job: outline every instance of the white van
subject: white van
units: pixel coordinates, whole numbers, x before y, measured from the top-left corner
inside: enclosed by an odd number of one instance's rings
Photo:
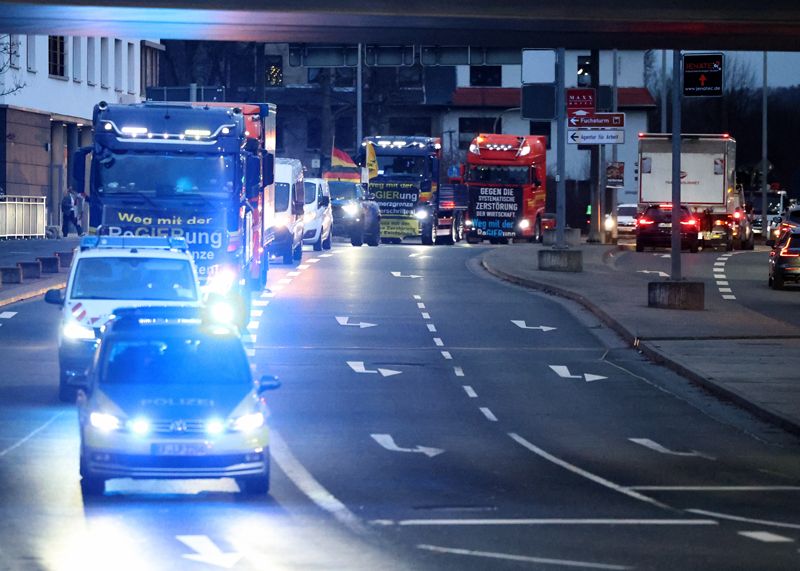
[[[62,315],[58,339],[60,372],[59,397],[62,401],[73,400],[75,395],[74,383],[81,380],[90,364],[103,327],[116,309],[123,307],[168,306],[200,307],[202,302],[199,280],[193,259],[184,238],[86,236],[82,239],[73,259],[65,290],[53,289],[46,292],[44,301],[61,306]]]
[[[305,191],[304,244],[312,244],[315,251],[331,249],[332,211],[331,207],[329,186],[326,180],[319,178],[306,178],[304,182]]]
[[[283,263],[290,264],[294,261],[300,261],[302,257],[302,251],[304,228],[304,184],[302,163],[296,159],[278,157],[275,162],[274,168],[275,192],[273,229],[275,238],[270,247],[270,256],[283,258]]]

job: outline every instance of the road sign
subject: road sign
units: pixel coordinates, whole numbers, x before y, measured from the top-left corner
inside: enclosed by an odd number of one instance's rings
[[[555,80],[556,56],[556,51],[552,49],[522,49],[522,56],[521,77],[523,85],[528,84],[554,84]]]
[[[570,116],[579,111],[584,111],[594,113],[596,106],[595,88],[570,88],[566,90],[566,102],[567,112]]]
[[[591,113],[583,115],[571,115],[568,120],[569,127],[586,128],[620,128],[625,126],[625,113]]]
[[[620,144],[624,143],[625,130],[597,129],[568,129],[567,142],[571,144],[588,145]]]
[[[723,96],[723,69],[724,55],[720,53],[705,53],[703,54],[683,54],[683,95],[687,97],[710,96]]]

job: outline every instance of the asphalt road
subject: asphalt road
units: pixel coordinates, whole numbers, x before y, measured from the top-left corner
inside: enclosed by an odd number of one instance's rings
[[[78,434],[75,408],[57,403],[56,309],[37,300],[5,307],[0,322],[0,569],[717,569],[797,569],[800,565],[800,444],[783,434],[753,433],[746,415],[717,414],[724,406],[707,396],[684,397],[686,382],[625,347],[588,314],[566,303],[488,278],[475,261],[485,246],[424,247],[407,245],[353,248],[337,244],[331,253],[306,252],[300,266],[270,269],[270,289],[257,298],[247,340],[256,373],[279,375],[284,387],[270,395],[273,465],[271,494],[264,498],[244,499],[232,481],[188,482],[112,481],[104,497],[87,503],[81,498],[78,474]],[[746,253],[730,260],[731,275],[746,275]],[[696,256],[697,271],[714,271],[713,253]]]

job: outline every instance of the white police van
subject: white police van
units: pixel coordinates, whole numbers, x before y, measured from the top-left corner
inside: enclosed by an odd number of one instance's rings
[[[75,384],[81,380],[89,366],[103,327],[116,309],[124,307],[165,306],[201,307],[202,299],[198,277],[193,258],[184,239],[178,238],[87,236],[82,239],[73,259],[65,291],[58,289],[49,290],[45,296],[45,301],[62,307],[62,315],[58,338],[60,375],[59,384],[59,398],[64,402],[75,398]]]

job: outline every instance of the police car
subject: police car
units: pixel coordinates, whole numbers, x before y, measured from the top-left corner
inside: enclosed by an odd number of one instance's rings
[[[197,273],[192,256],[184,239],[175,238],[89,236],[82,239],[73,259],[65,290],[54,289],[46,292],[45,301],[63,308],[58,340],[60,373],[59,396],[62,401],[74,400],[75,393],[74,383],[84,375],[94,353],[101,330],[114,310],[121,307],[162,306],[180,306],[199,307],[202,301]]]
[[[114,478],[168,479],[235,478],[244,493],[268,493],[270,469],[265,391],[281,386],[274,377],[266,376],[254,382],[244,347],[235,327],[204,323],[198,310],[177,308],[140,308],[118,310],[107,325],[91,368],[80,386],[77,400],[80,426],[80,468],[82,491],[87,496],[104,494],[106,480]]]

